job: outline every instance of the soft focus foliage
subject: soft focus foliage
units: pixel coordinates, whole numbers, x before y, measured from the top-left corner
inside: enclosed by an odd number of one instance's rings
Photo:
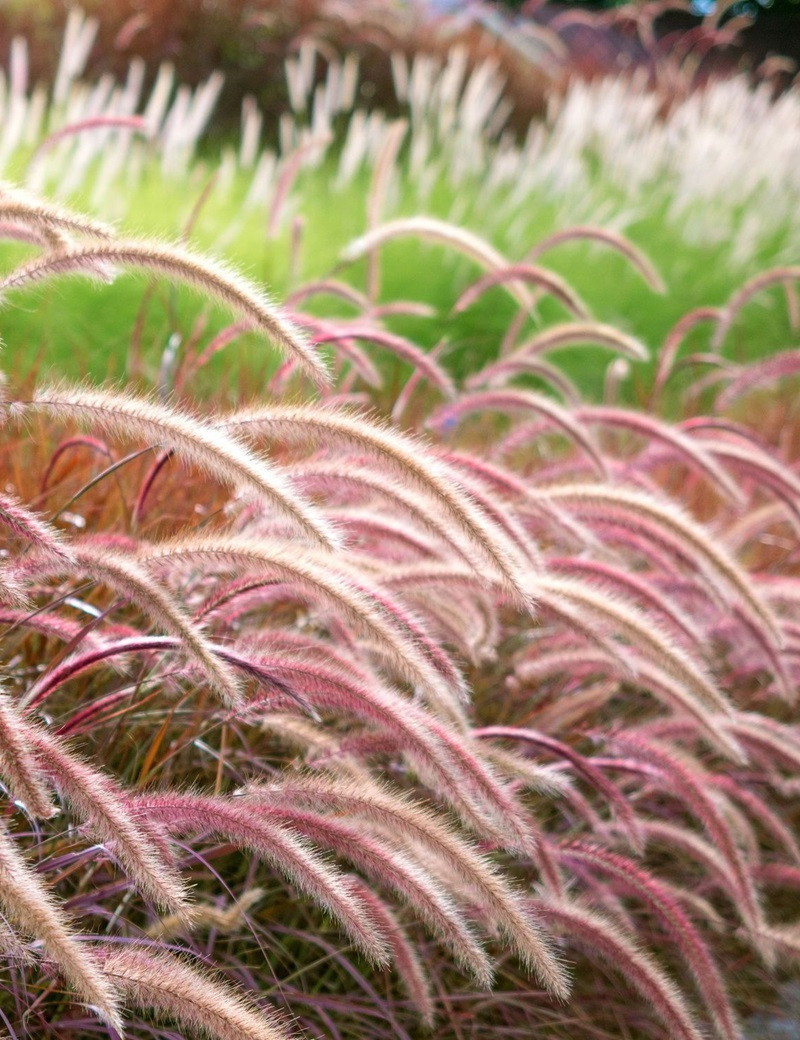
[[[179,1036],[232,1040],[298,1037],[565,1036],[741,1037],[741,1017],[797,959],[798,822],[800,618],[798,437],[789,386],[799,368],[795,347],[751,364],[732,348],[756,304],[768,300],[796,325],[796,279],[780,217],[796,218],[797,173],[780,134],[800,113],[795,94],[775,104],[737,81],[726,84],[761,116],[744,130],[714,108],[714,90],[637,129],[650,144],[644,161],[604,138],[645,113],[652,97],[603,83],[518,148],[501,134],[502,89],[489,69],[463,87],[457,52],[443,70],[395,72],[410,102],[408,123],[354,113],[338,143],[333,130],[353,70],[332,71],[305,127],[306,70],[291,66],[298,116],[284,121],[282,158],[259,150],[255,108],[248,109],[239,158],[225,158],[194,207],[182,241],[137,237],[49,198],[83,191],[110,221],[146,183],[185,185],[199,170],[194,155],[213,95],[156,89],[140,117],[137,85],[86,91],[69,71],[51,109],[15,81],[1,152],[27,185],[0,188],[1,232],[18,246],[5,275],[0,490],[0,760],[4,821],[0,834],[0,1022],[10,1037]],[[642,199],[659,179],[670,221],[690,215],[702,240],[723,220],[750,265],[769,247],[774,265],[690,310],[653,257],[609,221],[588,220],[533,238],[510,218],[549,184],[562,206],[592,180],[592,163],[631,192],[638,160]],[[333,162],[367,214],[330,275],[304,279],[297,263],[306,226],[294,216],[286,300],[186,241],[210,197],[249,179],[227,241],[250,222],[275,250],[307,164],[319,183]],[[106,352],[98,310],[128,269],[146,275],[146,286],[126,283],[140,318],[111,322],[128,342],[126,384],[53,377],[53,354],[37,365],[14,365],[33,329],[45,355],[63,335],[47,318],[60,310]],[[549,250],[587,240],[635,280],[646,307],[665,297],[683,315],[661,342],[610,323],[566,271],[549,266]],[[500,333],[454,359],[430,300],[391,292],[403,242],[418,249],[441,312],[493,314]],[[732,171],[715,167],[718,213],[685,174],[701,157],[697,126],[744,150],[785,183],[780,204],[756,175],[736,195]],[[244,338],[265,362],[215,386],[207,366],[233,356]],[[144,318],[154,298],[165,301],[172,330],[164,348]],[[43,145],[21,139],[37,105],[51,132]],[[426,204],[439,185],[457,199],[446,219]],[[510,220],[517,247],[503,252],[492,230]],[[458,220],[460,191],[485,222]],[[400,184],[416,193],[390,205]]]

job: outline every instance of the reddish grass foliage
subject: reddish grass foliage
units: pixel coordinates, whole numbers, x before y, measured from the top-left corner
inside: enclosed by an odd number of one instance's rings
[[[345,257],[371,256],[368,279],[380,272],[380,246],[397,235],[419,235],[463,252],[484,270],[455,306],[486,292],[509,291],[519,307],[501,355],[459,386],[441,358],[392,333],[370,296],[335,282],[298,287],[288,311],[231,271],[172,244],[120,240],[77,215],[4,188],[0,203],[40,236],[41,255],[7,277],[4,286],[133,266],[183,280],[257,327],[284,355],[279,380],[241,407],[192,399],[192,365],[160,399],[139,387],[31,386],[7,377],[2,403],[0,772],[5,820],[0,837],[0,1014],[12,1035],[154,1034],[152,1023],[219,1040],[317,1035],[409,1036],[420,1024],[442,1036],[485,1035],[621,1035],[737,1038],[750,991],[797,956],[797,932],[783,895],[798,887],[800,588],[796,542],[800,494],[788,432],[747,425],[758,393],[797,372],[795,353],[722,373],[710,417],[674,422],[615,404],[584,402],[549,355],[567,343],[594,344],[636,361],[645,347],[584,314],[571,287],[544,268],[503,258],[473,233],[423,217],[372,227]],[[752,295],[782,286],[790,267],[747,284],[721,312],[703,312],[720,341]],[[356,320],[303,314],[304,300],[330,291],[361,310]],[[535,300],[550,292],[580,321],[535,328]],[[660,291],[661,280],[641,251],[615,234],[611,243]],[[659,401],[681,344],[675,341],[655,371],[652,401]],[[201,357],[233,338],[235,326],[195,349]],[[401,426],[391,380],[403,373]],[[528,251],[537,258],[558,241],[551,238]]]

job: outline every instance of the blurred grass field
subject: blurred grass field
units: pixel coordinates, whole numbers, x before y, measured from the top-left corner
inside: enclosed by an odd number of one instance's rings
[[[345,245],[363,232],[370,179],[366,172],[337,188],[332,162],[302,172],[293,190],[294,219],[303,227],[296,263],[292,263],[292,221],[286,220],[275,238],[269,238],[263,213],[242,211],[248,179],[238,173],[226,190],[201,200],[216,166],[207,158],[195,166],[185,184],[163,176],[155,160],[126,199],[127,214],[119,223],[119,231],[177,241],[192,221],[189,243],[229,260],[281,301],[299,284],[335,275],[358,287],[364,285],[365,261],[341,268],[338,257]],[[15,373],[116,380],[126,374],[135,343],[146,371],[156,373],[171,335],[189,340],[198,318],[203,320],[201,346],[226,324],[225,314],[200,303],[194,292],[153,279],[154,292],[144,305],[146,278],[123,273],[109,286],[72,275],[8,295],[0,316],[6,362]],[[568,280],[597,318],[638,337],[655,354],[670,328],[691,308],[722,305],[745,279],[781,261],[785,246],[777,235],[743,263],[734,261],[726,244],[687,243],[682,225],[666,216],[666,201],[631,221],[625,234],[651,258],[667,285],[666,294],[655,294],[623,257],[597,244],[578,241],[564,243],[546,254],[545,264]],[[383,247],[381,254],[381,299],[425,302],[436,310],[435,318],[388,317],[385,324],[428,349],[443,338],[448,339],[447,366],[460,377],[493,357],[516,308],[504,290],[495,288],[462,314],[451,315],[452,304],[481,271],[470,261],[441,246],[404,238]],[[792,335],[785,303],[777,291],[744,310],[726,345],[726,356],[739,363],[788,346]],[[195,390],[216,389],[223,378],[238,392],[252,382],[255,390],[275,368],[276,355],[245,335],[212,361]],[[529,246],[564,226],[564,206],[544,199],[516,216],[513,239]],[[591,399],[601,395],[604,373],[595,354],[575,347],[561,353],[565,369]],[[482,233],[480,183],[466,185],[459,199],[462,225]],[[453,208],[447,184],[432,192],[426,214],[447,219]],[[313,313],[347,315],[347,304],[329,297],[307,303]],[[3,243],[2,268],[8,271],[31,251],[20,245]],[[544,325],[565,316],[558,303],[544,299],[538,315]],[[401,194],[391,216],[417,214],[411,191],[405,200]],[[632,385],[648,386],[652,364],[637,366]],[[75,209],[92,212],[91,200],[80,192],[68,200]],[[513,256],[514,247],[502,233],[493,236],[493,245]],[[704,334],[701,327],[687,342],[701,348]],[[399,380],[408,374],[400,363],[394,362]],[[609,188],[608,205],[622,205]]]
[[[420,215],[437,218],[484,238],[513,263],[548,236],[582,224],[622,233],[656,265],[667,291],[657,294],[625,258],[606,245],[573,239],[546,251],[540,262],[571,284],[594,318],[635,336],[650,349],[651,362],[636,364],[621,392],[629,400],[645,401],[659,348],[676,322],[695,307],[721,307],[748,277],[796,259],[800,182],[791,147],[792,129],[800,131],[800,107],[794,94],[773,98],[765,85],[755,88],[742,76],[676,100],[671,110],[642,78],[572,83],[522,138],[511,127],[505,77],[493,58],[473,66],[467,49],[454,47],[445,59],[393,56],[394,89],[401,116],[385,116],[360,97],[358,67],[305,43],[285,63],[291,103],[278,120],[245,97],[239,133],[214,117],[224,79],[216,74],[190,90],[163,64],[153,83],[143,62],[132,62],[124,80],[81,78],[89,47],[46,89],[30,85],[28,46],[20,37],[10,56],[0,150],[4,178],[115,224],[119,233],[180,241],[225,259],[284,302],[297,286],[332,276],[364,289],[367,263],[340,264],[342,250],[377,220]],[[229,320],[191,292],[158,279],[121,273],[110,286],[71,275],[7,294],[0,313],[5,362],[16,376],[157,380],[164,352],[198,352]],[[384,325],[427,349],[445,340],[445,366],[459,379],[496,356],[517,308],[504,288],[493,287],[462,313],[452,314],[453,305],[482,269],[455,250],[409,236],[381,247],[379,300],[427,303],[432,317],[386,316]],[[790,346],[794,333],[782,289],[774,288],[743,309],[724,343],[725,358],[737,364]],[[232,398],[258,391],[275,368],[277,355],[245,334],[204,366],[191,388],[198,396],[230,386]],[[560,362],[587,397],[602,396],[606,361],[580,347],[560,352]],[[545,295],[519,335],[567,317],[561,305]],[[320,316],[347,316],[350,305],[326,293],[302,305]],[[0,236],[0,267],[7,272],[34,250]],[[73,10],[64,39],[91,41],[98,24]],[[395,367],[388,383],[395,391],[411,372],[403,363],[369,347],[378,364]],[[687,337],[683,354],[707,350],[709,327],[702,324]],[[139,121],[134,127],[90,128],[103,119]]]

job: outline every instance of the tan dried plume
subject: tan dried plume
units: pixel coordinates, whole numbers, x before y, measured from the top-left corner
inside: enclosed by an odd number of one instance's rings
[[[349,778],[310,773],[291,777],[272,785],[254,785],[247,790],[251,797],[291,802],[300,801],[362,817],[378,825],[383,833],[395,840],[398,833],[424,847],[428,857],[432,854],[446,864],[478,897],[483,911],[493,924],[499,927],[514,950],[548,990],[564,1000],[569,988],[565,972],[555,957],[547,939],[531,915],[526,912],[521,897],[477,851],[454,831],[439,821],[431,811],[397,791],[392,791],[365,777]]]
[[[68,236],[72,234],[83,235],[101,239],[112,239],[116,233],[111,226],[34,195],[19,187],[4,181],[0,181],[0,220],[21,224],[34,229],[40,233],[44,241],[53,249],[68,248],[71,244]]]
[[[127,1001],[139,1009],[176,1023],[194,1035],[221,1040],[289,1040],[294,1034],[282,1017],[276,1011],[253,1007],[240,992],[214,979],[205,968],[201,971],[192,967],[188,961],[163,951],[156,952],[127,945],[108,945],[102,951],[105,976],[123,991]]]
[[[155,624],[181,640],[201,669],[212,687],[226,704],[237,705],[240,701],[240,682],[232,667],[218,656],[200,627],[193,622],[181,605],[141,562],[133,556],[101,546],[88,539],[70,543],[74,563],[47,562],[42,568],[47,567],[49,573],[77,573],[108,586],[133,603]]]
[[[26,863],[4,825],[0,824],[0,904],[4,914],[17,928],[34,936],[41,942],[45,953],[57,964],[61,972],[85,1002],[96,1009],[105,1022],[121,1033],[123,1028],[118,1005],[118,998],[113,982],[105,977],[86,946],[76,941],[66,921],[37,875]]]
[[[141,558],[151,572],[160,562],[168,563],[182,559],[205,560],[222,567],[266,572],[308,588],[313,596],[341,611],[376,642],[393,667],[410,682],[422,685],[435,704],[442,706],[448,714],[461,711],[454,701],[454,694],[397,615],[386,609],[383,602],[371,594],[367,579],[358,576],[350,568],[344,569],[336,559],[289,543],[263,539],[258,540],[220,534],[212,536],[192,536],[142,549]]]
[[[757,593],[750,577],[741,566],[713,536],[709,530],[695,520],[678,504],[635,489],[601,484],[550,486],[540,491],[553,501],[566,504],[582,515],[592,515],[592,511],[612,508],[617,514],[625,512],[632,518],[640,516],[666,529],[682,547],[687,555],[695,560],[701,570],[719,587],[720,581],[736,594],[748,614],[768,632],[775,645],[779,647],[782,641],[779,622],[771,609]]]
[[[148,269],[193,286],[206,296],[217,300],[231,309],[252,327],[280,346],[286,355],[295,359],[318,386],[327,385],[329,378],[324,362],[298,329],[262,289],[226,264],[198,254],[182,246],[170,245],[158,241],[117,239],[58,248],[15,269],[0,282],[0,294],[46,278],[66,274],[86,274],[96,270],[97,264],[109,264],[132,269]]]
[[[78,420],[116,437],[137,438],[168,447],[211,477],[228,486],[254,492],[267,501],[314,541],[327,548],[338,546],[337,536],[323,516],[299,496],[283,472],[220,429],[181,409],[111,389],[62,385],[39,388],[30,402],[12,402],[7,411],[9,416],[18,420],[29,414],[41,411],[61,418]]]
[[[200,929],[212,929],[223,934],[231,934],[240,930],[246,921],[247,913],[264,898],[265,890],[257,887],[247,890],[227,907],[220,907],[213,903],[194,903],[190,915],[171,914],[160,918],[147,928],[147,935],[153,938],[164,940],[188,930],[194,932]]]
[[[520,558],[520,554],[493,522],[489,520],[462,486],[454,469],[433,455],[424,443],[399,431],[341,410],[304,405],[268,405],[239,411],[221,420],[221,428],[249,438],[265,436],[327,446],[343,444],[391,466],[393,470],[431,495],[500,575],[517,602],[531,611],[534,591],[530,564]]]

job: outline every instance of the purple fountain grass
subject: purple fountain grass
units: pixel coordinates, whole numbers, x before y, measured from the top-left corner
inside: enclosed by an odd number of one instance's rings
[[[515,552],[461,490],[454,474],[416,439],[379,424],[369,422],[343,411],[300,406],[276,406],[243,410],[226,419],[222,427],[239,436],[256,437],[264,435],[308,442],[342,442],[391,466],[434,497],[508,583],[523,604],[529,604],[531,593],[520,578],[527,571]]]
[[[788,350],[776,353],[761,361],[744,366],[740,372],[732,376],[726,387],[720,392],[715,403],[717,409],[726,410],[741,396],[763,386],[787,377],[796,375],[800,369],[800,350]]]
[[[601,477],[607,476],[607,469],[602,453],[573,411],[566,409],[550,398],[532,391],[515,388],[504,388],[496,390],[487,390],[468,395],[462,395],[456,403],[443,406],[435,415],[432,421],[434,428],[452,424],[465,414],[495,410],[506,412],[510,410],[532,410],[541,414],[576,442],[586,454]]]
[[[755,296],[773,286],[796,282],[800,277],[800,266],[788,266],[774,268],[759,274],[750,279],[735,292],[721,311],[712,340],[712,345],[716,350],[722,345],[735,319],[744,306]]]
[[[642,844],[635,815],[624,796],[613,782],[609,781],[599,769],[595,768],[590,759],[563,742],[528,728],[491,726],[480,728],[473,733],[476,737],[484,739],[504,739],[521,742],[565,759],[581,777],[599,792],[608,804],[616,813],[621,827],[625,829],[634,847],[641,848]]]
[[[98,771],[41,728],[28,725],[26,736],[42,770],[47,774],[50,781],[74,810],[102,840],[108,842],[137,885],[158,905],[183,914],[188,913],[187,894],[182,881],[175,871],[170,851],[155,829],[139,822],[130,804],[128,794],[109,776]]]
[[[721,973],[708,946],[699,932],[668,887],[634,861],[604,848],[586,843],[575,842],[565,846],[560,854],[565,860],[585,864],[608,876],[624,890],[634,893],[650,908],[682,954],[696,981],[697,987],[714,1022],[718,1035],[726,1040],[740,1040],[742,1033]]]
[[[706,792],[706,781],[702,770],[686,753],[667,748],[655,741],[643,738],[637,733],[625,732],[614,736],[612,746],[633,757],[654,767],[667,788],[680,799],[688,811],[700,821],[714,845],[723,857],[737,886],[737,895],[742,915],[756,934],[761,929],[763,922],[762,910],[752,877],[731,830],[712,799]]]
[[[478,834],[488,834],[503,845],[510,844],[536,854],[537,844],[522,811],[498,780],[465,734],[452,731],[446,724],[419,706],[382,687],[375,677],[359,669],[354,671],[341,665],[341,657],[328,651],[318,663],[303,656],[290,657],[284,652],[260,657],[270,672],[282,678],[320,710],[328,709],[354,716],[379,727],[382,732],[391,736],[393,746],[411,755],[422,776],[430,778],[432,791],[448,802]]]
[[[0,770],[14,799],[23,803],[28,811],[35,817],[48,818],[57,813],[42,770],[30,746],[24,724],[15,705],[5,694],[0,693]]]
[[[184,248],[155,241],[115,240],[82,246],[74,246],[49,253],[18,268],[0,282],[0,294],[19,288],[31,282],[63,274],[91,272],[98,263],[141,269],[150,269],[193,285],[208,297],[217,299],[242,315],[252,329],[259,331],[278,344],[286,354],[295,358],[318,386],[326,385],[328,374],[322,361],[291,323],[260,288],[226,265],[194,253]]]
[[[18,538],[27,542],[33,548],[39,551],[68,561],[70,557],[69,548],[58,530],[7,494],[0,494],[0,524]]]
[[[111,944],[99,950],[105,976],[119,988],[133,1005],[146,1011],[152,1011],[193,1031],[220,1040],[289,1040],[295,1033],[282,1015],[262,1008],[255,1009],[247,1002],[242,994],[215,980],[206,969],[198,970],[183,959],[161,950]]]
[[[69,929],[64,917],[34,871],[28,866],[4,826],[0,831],[0,869],[4,883],[0,887],[0,903],[7,918],[23,931],[39,939],[45,952],[55,963],[83,1000],[96,1009],[104,1020],[120,1033],[122,1029],[118,996],[112,981],[106,977],[95,959],[83,949]]]
[[[289,821],[279,821],[254,812],[244,799],[216,798],[209,796],[170,793],[158,795],[141,795],[131,803],[136,813],[167,828],[170,832],[215,833],[274,865],[305,893],[331,914],[351,939],[370,959],[379,964],[386,962],[387,950],[383,937],[377,930],[368,910],[349,890],[343,874],[321,858]]]
[[[289,778],[280,785],[250,787],[247,796],[283,803],[301,800],[332,808],[336,807],[373,821],[388,835],[396,834],[398,830],[439,858],[477,894],[495,922],[525,962],[535,970],[545,985],[564,996],[565,984],[535,923],[526,917],[518,893],[510,888],[486,860],[423,807],[396,793],[390,793],[377,785],[310,774],[296,778]]]
[[[269,574],[298,584],[311,592],[312,598],[343,612],[345,617],[372,639],[393,668],[411,683],[419,684],[435,706],[449,715],[459,711],[457,700],[463,689],[462,680],[444,652],[432,645],[424,631],[405,607],[372,587],[367,578],[359,575],[355,568],[343,568],[324,556],[316,556],[289,543],[221,536],[195,537],[141,549],[140,556],[151,571],[185,560],[206,560],[223,569],[233,568]]]
[[[419,916],[435,936],[448,948],[459,967],[471,974],[477,984],[483,987],[490,986],[493,976],[491,962],[450,892],[417,858],[372,834],[362,825],[288,805],[276,805],[256,799],[253,812],[259,819],[266,818],[287,826],[351,863],[368,876],[373,884],[395,891]],[[552,979],[559,982],[559,974],[554,961],[548,965]]]
[[[398,918],[383,900],[379,898],[368,884],[354,875],[350,883],[353,890],[369,907],[373,917],[384,936],[389,947],[394,968],[401,979],[418,1012],[423,1025],[428,1031],[434,1027],[436,1011],[430,983],[421,957],[410,941]]]
[[[456,389],[450,376],[431,355],[403,337],[388,332],[378,327],[373,328],[367,325],[347,323],[337,328],[331,328],[327,331],[318,333],[314,338],[315,345],[351,339],[364,340],[382,347],[413,366],[414,370],[423,376],[447,398],[451,399],[456,396]]]
[[[568,242],[582,240],[601,243],[622,255],[641,276],[653,291],[664,295],[667,290],[664,280],[646,254],[625,236],[610,229],[589,225],[579,225],[555,232],[540,241],[528,251],[525,257],[526,261],[533,261],[551,249]]]
[[[722,774],[711,777],[711,783],[734,801],[740,803],[753,821],[758,823],[770,836],[778,847],[795,863],[800,865],[800,844],[794,832],[768,804],[766,800],[733,777]]]
[[[654,289],[660,280],[642,252],[621,235],[586,225],[554,233],[518,264],[460,226],[420,216],[379,223],[394,159],[411,124],[378,134],[368,229],[342,259],[368,258],[365,289],[327,278],[296,287],[288,308],[313,298],[313,316],[276,306],[254,285],[190,250],[117,239],[66,210],[0,189],[0,221],[36,239],[46,252],[7,277],[6,289],[49,275],[140,268],[190,285],[238,319],[200,348],[206,322],[197,322],[180,364],[155,376],[162,397],[81,386],[2,391],[5,489],[0,496],[1,599],[0,773],[8,823],[0,836],[0,958],[14,964],[0,999],[0,1021],[18,1034],[40,1019],[76,1039],[121,1027],[127,1009],[133,1030],[165,1028],[218,1040],[286,1040],[297,1032],[408,1037],[432,1023],[444,1038],[471,1029],[583,1034],[583,1019],[563,1009],[570,985],[594,1028],[698,1040],[705,1025],[723,1040],[741,1040],[749,982],[797,960],[797,927],[783,897],[800,889],[800,843],[796,835],[800,740],[793,711],[800,672],[800,593],[793,537],[800,525],[800,486],[792,461],[798,434],[789,409],[751,430],[752,388],[778,393],[797,368],[795,350],[750,366],[710,353],[715,415],[693,414],[707,380],[697,375],[673,422],[658,407],[686,335],[711,320],[721,338],[755,294],[796,278],[788,266],[747,282],[722,311],[699,307],[670,331],[651,378],[639,372],[636,393],[654,405],[648,415],[622,404],[619,387],[602,404],[586,399],[557,363],[561,346],[613,350],[625,364],[648,353],[637,337],[588,319],[569,284],[530,262],[542,250],[583,238],[619,251]],[[381,325],[394,316],[437,317],[425,304],[376,297],[384,245],[408,235],[459,250],[487,272],[455,303],[458,310],[493,286],[505,287],[519,305],[493,361],[458,384],[441,362],[447,340],[429,352]],[[278,340],[286,357],[267,387],[244,408],[222,412],[220,394],[195,411],[193,377],[223,347],[251,329]],[[321,380],[325,367],[301,330],[334,347],[329,386],[315,402],[275,403],[301,370]],[[319,147],[318,133],[296,137],[272,201],[275,231],[295,175]],[[546,290],[578,317],[527,331],[533,306]],[[392,352],[409,372],[398,395],[373,362],[367,344]],[[568,942],[586,951],[569,981],[561,958]],[[605,978],[609,967],[621,972],[642,1000],[632,1000]],[[244,985],[247,995],[208,974],[214,963]],[[278,994],[297,1022],[260,1007]],[[138,441],[140,450],[116,459],[109,443]],[[502,411],[535,413],[502,432]],[[512,384],[533,374],[556,396]],[[87,433],[57,439],[63,422],[83,424]]]
[[[626,979],[646,1000],[674,1037],[680,1037],[684,1040],[700,1040],[702,1035],[678,989],[649,955],[638,948],[631,938],[619,929],[607,918],[577,903],[540,898],[533,901],[534,907],[544,920],[553,925],[595,956],[600,956],[624,975]]]
[[[656,375],[653,383],[652,400],[657,400],[674,370],[675,362],[679,350],[688,333],[698,325],[707,322],[717,322],[721,316],[721,311],[714,307],[701,307],[693,310],[684,315],[669,332],[664,340],[658,355]]]
[[[339,462],[320,459],[297,464],[292,470],[292,482],[310,491],[324,492],[328,500],[335,495],[345,501],[354,494],[369,501],[375,497],[401,509],[419,525],[439,539],[480,574],[484,571],[483,561],[473,550],[468,540],[442,516],[428,497],[399,480],[388,479],[386,474],[364,465],[353,464],[344,469]]]
[[[652,522],[657,532],[662,530],[683,555],[701,568],[703,573],[716,584],[720,579],[735,593],[756,623],[762,625],[779,647],[781,640],[779,625],[773,613],[753,588],[742,568],[730,554],[710,537],[709,533],[686,513],[678,504],[633,490],[618,488],[611,489],[598,485],[566,485],[547,489],[549,496],[557,502],[566,502],[580,515],[591,515],[596,511],[603,515],[607,503],[609,512],[619,517],[619,512],[630,510],[628,516],[643,526]]]
[[[589,321],[590,315],[586,305],[564,279],[555,273],[535,265],[522,263],[509,265],[489,272],[466,290],[454,305],[454,312],[459,313],[467,309],[487,291],[496,286],[506,287],[510,284],[519,283],[535,286],[552,296],[567,310],[578,319]]]
[[[234,671],[214,651],[204,633],[187,615],[182,606],[142,563],[134,557],[99,546],[90,540],[70,543],[74,563],[40,564],[35,561],[26,565],[27,570],[41,574],[43,567],[46,573],[76,573],[93,581],[102,582],[133,603],[148,617],[158,625],[180,638],[200,666],[212,687],[226,703],[237,704],[240,698],[240,683]]]
[[[210,476],[231,487],[245,489],[264,498],[295,523],[312,539],[331,549],[338,543],[335,534],[315,512],[294,493],[288,480],[278,468],[258,457],[244,445],[189,413],[159,404],[151,400],[109,390],[56,386],[38,390],[33,401],[13,403],[8,410],[9,416],[20,419],[32,413],[39,412],[90,423],[112,435],[145,439],[157,444],[166,445]]]
[[[628,429],[647,437],[650,443],[661,442],[689,465],[705,475],[713,487],[728,496],[735,505],[744,506],[744,496],[732,478],[718,463],[711,452],[706,450],[704,445],[671,426],[654,418],[627,410],[592,406],[581,406],[573,410],[574,418],[580,422]]]
[[[45,244],[52,248],[70,247],[70,235],[75,234],[105,240],[115,238],[113,227],[82,214],[76,214],[65,208],[31,194],[15,185],[3,181],[0,185],[0,221],[7,221],[26,226],[40,233]]]
[[[509,261],[486,240],[462,227],[432,217],[420,215],[383,223],[352,242],[342,251],[340,259],[345,264],[353,263],[388,242],[398,238],[410,236],[448,246],[457,250],[491,271],[509,267]],[[530,294],[524,284],[519,282],[511,288],[521,306],[530,307],[532,300]]]

